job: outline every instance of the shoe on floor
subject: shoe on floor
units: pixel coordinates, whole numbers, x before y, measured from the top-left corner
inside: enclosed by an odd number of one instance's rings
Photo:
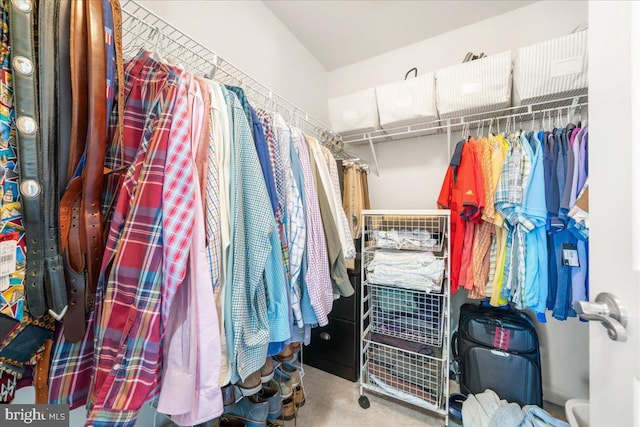
[[[221,388],[222,397],[223,401],[223,405],[226,407],[235,403],[235,388],[233,384],[227,384]]]
[[[261,390],[262,386],[261,376],[260,371],[256,371],[250,375],[243,381],[239,381],[235,384],[240,390],[243,396],[252,396],[256,394]]]
[[[299,342],[295,342],[291,343],[292,349],[292,353],[293,351],[294,355],[300,351],[301,347],[301,343]]]
[[[288,421],[294,419],[296,415],[296,410],[293,398],[290,398],[283,401],[283,406],[282,413],[279,419],[282,420]]]
[[[293,393],[295,406],[298,408],[302,407],[306,402],[304,391],[302,384],[295,388]]]
[[[260,401],[257,396],[249,396],[243,398],[234,405],[225,415],[232,417],[245,423],[247,427],[266,427],[266,422],[269,410],[269,405],[267,401]]]
[[[269,388],[277,389],[282,399],[286,399],[292,397],[293,393],[293,391],[291,387],[284,382],[280,382],[273,380],[268,383],[265,385]]]
[[[257,395],[259,401],[264,401],[268,402],[269,410],[267,420],[277,419],[281,415],[282,411],[282,399],[277,389],[275,388],[263,387]]]
[[[279,368],[282,372],[291,377],[291,383],[294,388],[300,384],[300,371],[299,367],[291,363],[283,363]]]
[[[263,384],[268,382],[273,379],[275,366],[274,368],[273,360],[271,357],[267,357],[265,363],[260,370],[261,380]]]
[[[285,383],[292,391],[295,387],[299,386],[300,382],[299,374],[296,372],[292,373],[290,376],[289,373],[285,372],[280,368],[275,370],[274,380],[279,383]]]
[[[294,357],[294,353],[292,344],[290,343],[286,344],[284,348],[280,353],[275,356],[275,359],[280,362],[289,362],[293,361]]]
[[[220,419],[219,426],[222,427],[246,427],[246,424],[241,420],[240,419],[233,416],[227,415],[223,415]]]

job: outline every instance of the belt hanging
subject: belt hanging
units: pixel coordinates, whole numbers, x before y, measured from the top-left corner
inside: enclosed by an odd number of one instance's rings
[[[70,58],[70,79],[72,103],[68,166],[66,177],[68,184],[60,204],[60,223],[61,245],[69,305],[69,309],[65,319],[64,335],[67,340],[73,343],[81,340],[84,335],[86,326],[85,295],[85,263],[80,241],[80,206],[82,186],[82,180],[80,176],[74,178],[75,171],[79,163],[85,148],[88,122],[87,91],[88,93],[86,21],[85,6],[82,1],[73,1],[70,5],[70,42],[69,46]]]
[[[57,60],[56,38],[56,16],[57,2],[45,1],[38,4],[38,60],[40,111],[40,125],[42,164],[41,176],[42,182],[42,228],[43,232],[45,289],[50,312],[55,319],[61,320],[67,309],[67,297],[61,256],[59,250],[58,218],[59,200],[57,173],[57,122],[56,79],[55,73]]]
[[[10,35],[12,42],[11,58],[12,62],[17,132],[16,136],[19,160],[19,190],[22,197],[21,201],[27,252],[25,291],[28,309],[33,316],[40,317],[46,312],[43,278],[44,263],[42,223],[40,216],[41,210],[41,165],[38,122],[37,85],[34,57],[33,5],[31,0],[11,0],[9,9],[10,17]],[[61,313],[55,313],[56,317]]]
[[[71,89],[70,48],[69,44],[70,34],[70,26],[71,0],[59,0],[55,1],[56,7],[55,17],[57,26],[56,31],[56,74],[57,126],[58,141],[57,158],[57,170],[58,192],[59,196],[63,195],[69,180],[67,174],[69,164],[71,129],[71,110],[72,106]]]
[[[104,165],[107,134],[106,51],[104,29],[103,1],[86,1],[89,66],[88,80],[89,92],[89,117],[87,153],[87,159],[83,174],[82,206],[83,210],[81,235],[83,244],[82,249],[86,256],[87,282],[87,308],[92,311],[104,251],[102,225],[101,199],[103,187]]]

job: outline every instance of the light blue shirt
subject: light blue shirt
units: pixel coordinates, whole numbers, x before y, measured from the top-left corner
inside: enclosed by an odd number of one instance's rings
[[[231,337],[227,333],[232,374],[231,381],[244,380],[263,366],[269,342],[282,342],[290,339],[287,287],[278,232],[250,127],[241,104],[234,94],[225,91],[225,98],[229,104],[233,121],[231,191],[231,214],[233,218],[232,240],[233,261],[229,276],[232,285],[226,292],[231,301],[225,308],[225,316],[230,309],[232,330]]]
[[[538,314],[540,320],[545,322],[544,315],[548,293],[548,260],[547,241],[545,228],[547,217],[547,211],[545,193],[545,186],[542,145],[534,132],[527,140],[523,141],[523,147],[531,159],[531,171],[523,202],[523,213],[534,227],[526,236],[525,265],[525,278],[523,299],[525,307],[534,309]]]

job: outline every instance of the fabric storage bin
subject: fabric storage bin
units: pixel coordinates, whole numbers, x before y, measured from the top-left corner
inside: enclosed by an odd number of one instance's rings
[[[513,80],[515,105],[549,101],[567,97],[585,95],[588,90],[588,74],[587,31],[583,31],[518,49],[514,62]]]
[[[379,129],[379,120],[376,99],[375,88],[365,90],[336,98],[329,99],[329,109],[332,127],[337,132],[341,134],[349,134],[366,132]]]
[[[376,95],[381,127],[386,129],[399,126],[422,122],[437,120],[438,116],[436,105],[435,90],[435,73],[428,73],[406,80],[376,87]]]
[[[436,72],[436,94],[437,108],[441,119],[470,114],[480,113],[511,106],[511,51],[498,54],[491,55],[484,58],[450,67]]]

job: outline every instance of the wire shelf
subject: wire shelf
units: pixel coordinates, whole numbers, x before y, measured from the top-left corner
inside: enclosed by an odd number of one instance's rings
[[[479,128],[486,125],[487,129],[493,122],[493,129],[497,130],[502,122],[501,131],[508,121],[519,123],[527,121],[543,119],[556,122],[564,118],[566,113],[567,122],[580,117],[584,110],[585,118],[588,107],[588,95],[578,96],[549,100],[523,105],[445,119],[440,119],[363,133],[343,135],[343,140],[345,144],[356,146],[371,143],[377,143],[443,133],[447,131],[460,131],[464,129]]]
[[[370,332],[415,343],[420,343],[438,347],[442,345],[444,328],[444,312],[443,307],[444,295],[440,295],[385,286],[367,284],[370,298]]]
[[[423,401],[438,408],[442,406],[443,402],[442,371],[445,360],[401,349],[372,341],[367,341],[365,345],[366,365],[364,383],[382,392],[405,400],[409,403],[416,403],[415,399]]]
[[[426,250],[441,253],[446,235],[445,230],[448,219],[444,216],[422,215],[368,215],[365,217],[367,222],[364,227],[365,233],[366,248],[388,248],[408,250]]]
[[[302,130],[320,136],[332,136],[338,140],[340,136],[332,132],[329,126],[280,95],[221,57],[211,50],[134,0],[121,0],[123,40],[123,52],[125,57],[132,57],[142,49],[151,50],[160,49],[164,57],[197,75],[211,77],[215,72],[215,78],[219,83],[242,87],[253,104],[259,105],[271,111],[276,111]]]

